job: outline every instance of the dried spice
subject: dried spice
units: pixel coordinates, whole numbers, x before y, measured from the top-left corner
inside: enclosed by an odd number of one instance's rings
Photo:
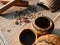
[[[14,23],[17,25],[19,24],[18,20]]]
[[[18,18],[16,19],[16,23],[14,23],[18,25],[18,24],[21,24],[21,23],[30,23],[31,22],[31,19],[35,18],[36,16],[35,14],[40,11],[40,6],[37,6],[37,5],[31,5],[27,7],[27,8],[20,11],[16,11],[16,12],[14,12],[15,18]],[[19,19],[17,20],[17,19]],[[20,20],[18,21],[18,20]]]
[[[20,11],[18,11],[14,12],[15,16],[15,17],[23,15],[29,15],[35,12],[36,14],[39,10],[40,12],[40,6],[35,5],[31,5],[29,6],[25,9],[23,9]]]
[[[11,32],[11,30],[6,30],[9,32]]]
[[[24,23],[30,23],[30,19],[29,21],[28,19],[24,17],[21,17],[17,19],[15,23],[16,25]]]

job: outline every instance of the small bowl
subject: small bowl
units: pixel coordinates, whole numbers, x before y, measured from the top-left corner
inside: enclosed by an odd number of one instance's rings
[[[21,33],[19,37],[19,40],[22,45],[33,45],[37,37],[35,33],[35,32],[30,29],[24,29]]]
[[[32,25],[33,25],[33,29],[35,29],[36,30],[38,35],[42,35],[49,34],[53,31],[54,27],[54,23],[53,22],[50,18],[45,16],[41,16],[41,17],[36,18]]]

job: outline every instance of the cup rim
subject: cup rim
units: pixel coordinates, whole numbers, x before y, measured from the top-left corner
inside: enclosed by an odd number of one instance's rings
[[[46,30],[45,31],[49,29],[50,29],[53,24],[52,20],[48,17],[44,16],[40,16],[46,18],[50,21],[50,25],[46,28],[42,28],[37,26],[35,23],[35,22],[37,18],[34,20],[33,25],[36,29],[40,30],[41,28],[41,32],[42,31]],[[38,18],[40,18],[39,16]]]
[[[35,31],[31,30],[33,29],[23,29],[23,31],[21,31],[19,38],[20,43],[24,45],[21,41],[20,39],[21,33],[25,30],[25,31],[29,30],[30,31],[34,34],[35,38],[34,40],[35,40],[32,44],[33,45],[34,44],[37,38],[37,33],[36,35]]]

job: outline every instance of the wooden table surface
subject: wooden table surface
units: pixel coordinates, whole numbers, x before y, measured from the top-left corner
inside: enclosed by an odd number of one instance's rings
[[[26,28],[29,28],[31,27],[31,24],[30,23],[26,25],[21,25],[23,26],[19,25],[15,25],[16,18],[15,20],[14,15],[3,15],[5,16],[0,16],[0,27],[2,31],[6,37],[7,41],[8,41],[9,45],[21,45],[19,40],[19,36],[22,30]],[[60,13],[60,10],[54,13],[52,13],[49,11],[41,7],[41,10],[40,8],[41,11],[38,11],[45,16],[49,17],[53,20],[56,16],[56,15]],[[54,33],[60,36],[60,18],[59,18],[53,23],[55,23],[55,27],[53,33]],[[27,8],[25,7],[19,7],[13,6],[4,12],[2,13],[4,14],[13,12],[19,10]],[[37,13],[36,13],[37,15],[39,14]],[[28,26],[29,27],[27,27],[27,26]]]

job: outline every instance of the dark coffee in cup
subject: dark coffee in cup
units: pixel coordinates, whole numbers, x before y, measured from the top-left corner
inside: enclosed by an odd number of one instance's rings
[[[24,45],[31,45],[35,42],[36,36],[33,31],[32,31],[29,29],[24,29],[21,33],[19,38],[20,42]]]
[[[33,27],[37,32],[37,34],[41,35],[48,34],[52,32],[54,28],[54,24],[52,20],[48,17],[44,16],[42,16],[37,18],[36,18],[34,22],[33,23]]]

